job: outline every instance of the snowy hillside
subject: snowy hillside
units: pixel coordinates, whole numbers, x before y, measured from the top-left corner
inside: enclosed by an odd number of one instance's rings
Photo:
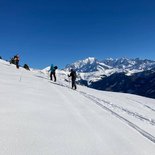
[[[18,69],[13,65],[11,65],[7,62],[0,60],[0,112],[0,154],[5,155],[155,155],[155,100],[143,97],[128,94],[107,92],[95,90],[85,87],[79,86],[77,91],[70,89],[70,82],[65,82],[66,72],[61,71],[57,71],[57,75],[58,79],[56,83],[50,82],[46,70],[42,71],[37,70],[27,71],[22,68]]]

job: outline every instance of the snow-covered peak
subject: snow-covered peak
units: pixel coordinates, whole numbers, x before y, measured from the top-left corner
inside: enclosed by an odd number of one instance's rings
[[[145,59],[144,60],[139,58],[133,59],[123,58],[121,58],[117,59],[107,59],[100,61],[114,68],[124,69],[137,70],[141,70],[141,71],[150,69],[155,67],[155,61],[151,60]]]
[[[104,76],[108,76],[115,73],[119,72],[119,73],[123,72],[127,75],[131,75],[135,73],[144,71],[149,70],[153,68],[155,68],[155,61],[151,60],[145,59],[144,60],[139,58],[134,59],[124,58],[119,58],[115,59],[111,58],[105,59],[100,61],[93,57],[89,57],[83,60],[80,60],[76,62],[66,66],[65,70],[67,71],[71,69],[72,68],[76,70],[79,74],[80,78],[87,81],[89,84],[89,81],[94,81],[99,80]]]
[[[108,58],[104,60],[110,61],[113,61],[115,59],[111,58]]]
[[[137,71],[143,71],[151,69],[155,67],[155,61],[146,59],[142,60],[144,59],[135,58],[137,59],[120,58],[116,59],[111,58],[105,59],[100,61],[93,57],[89,57],[83,60],[80,60],[76,62],[71,64],[72,65],[67,65],[65,69],[69,69],[72,68],[79,72],[92,72],[101,70],[105,71],[106,69],[110,69],[112,68],[116,70],[120,69],[124,72],[126,72],[128,69],[130,72]]]
[[[96,58],[92,57],[89,57],[83,60],[79,60],[76,62],[72,64],[76,65],[74,66],[77,67],[75,66],[80,67],[88,64],[91,65],[97,62],[98,60]]]
[[[109,66],[103,63],[98,61],[96,58],[92,57],[89,57],[83,60],[80,60],[76,62],[71,64],[72,65],[67,65],[65,69],[66,70],[68,70],[72,68],[79,72],[85,72],[85,73],[98,71],[100,70],[104,70],[110,68]]]
[[[97,61],[97,59],[93,57],[89,57],[84,60],[82,61],[85,63],[93,64],[93,63]]]

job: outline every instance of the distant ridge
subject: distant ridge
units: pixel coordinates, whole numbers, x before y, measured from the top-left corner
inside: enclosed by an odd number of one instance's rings
[[[133,59],[123,58],[114,59],[112,58],[108,58],[103,60],[99,60],[93,57],[92,57],[85,58],[87,59],[77,61],[71,64],[66,66],[65,69],[73,68],[74,69],[79,72],[89,72],[98,71],[102,69],[109,69],[116,68],[114,69],[133,70],[137,70],[142,71],[151,69],[155,67],[155,61],[153,60],[143,59],[137,58]]]
[[[155,72],[154,74],[155,66],[155,61],[153,60],[143,59],[137,58],[133,59],[123,58],[115,59],[111,58],[105,59],[100,61],[93,57],[90,57],[83,60],[80,60],[76,62],[66,66],[65,71],[67,71],[71,69],[71,68],[75,69],[78,73],[78,82],[83,85],[85,85],[89,87],[101,90],[120,92],[130,93],[155,98]]]

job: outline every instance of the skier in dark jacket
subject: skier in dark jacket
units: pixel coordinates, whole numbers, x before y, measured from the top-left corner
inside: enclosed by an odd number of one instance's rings
[[[50,71],[50,80],[53,80],[53,76],[54,78],[54,82],[56,82],[56,76],[55,72],[58,67],[57,66],[53,66],[53,65],[52,63],[49,71]]]
[[[14,59],[14,57],[10,59],[10,64],[15,64]]]
[[[19,55],[18,54],[14,56],[14,62],[18,70],[19,68]]]
[[[72,85],[72,89],[76,89],[75,90],[77,89],[76,83],[76,79],[77,75],[76,77],[76,71],[72,69],[71,70],[71,71],[69,75],[67,76],[70,77],[71,77]]]

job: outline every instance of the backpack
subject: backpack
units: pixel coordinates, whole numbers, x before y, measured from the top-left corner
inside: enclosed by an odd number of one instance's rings
[[[73,78],[76,78],[77,77],[76,72],[77,71],[72,71],[71,73]]]
[[[59,68],[57,67],[56,65],[54,68],[55,70]]]

